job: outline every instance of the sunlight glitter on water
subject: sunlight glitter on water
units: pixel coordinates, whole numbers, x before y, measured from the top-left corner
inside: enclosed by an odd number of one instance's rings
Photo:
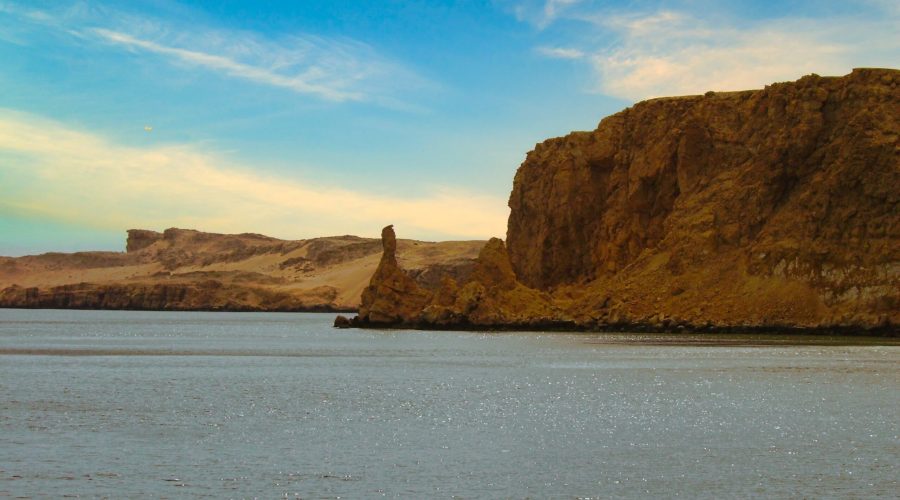
[[[0,492],[16,495],[274,497],[463,496],[467,497],[752,496],[826,496],[893,497],[898,486],[900,349],[894,345],[778,345],[766,347],[735,345],[641,344],[601,336],[539,333],[381,332],[331,329],[331,315],[100,312],[0,310],[0,397]]]

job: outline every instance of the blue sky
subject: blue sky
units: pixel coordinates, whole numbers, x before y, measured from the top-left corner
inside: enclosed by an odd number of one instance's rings
[[[752,88],[809,74],[844,74],[859,66],[897,66],[900,59],[900,9],[890,1],[806,2],[515,0],[473,2],[259,1],[180,2],[0,1],[0,255],[87,249],[123,249],[125,229],[183,227],[220,232],[257,232],[290,239],[337,234],[377,235],[384,224],[395,223],[401,236],[428,239],[471,239],[505,235],[506,202],[516,168],[534,144],[552,136],[594,128],[601,118],[647,97]]]

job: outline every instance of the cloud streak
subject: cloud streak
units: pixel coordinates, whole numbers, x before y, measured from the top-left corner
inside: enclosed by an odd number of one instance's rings
[[[351,100],[361,100],[364,96],[363,92],[342,89],[343,85],[328,85],[328,83],[315,83],[316,80],[326,80],[324,72],[313,67],[291,76],[282,75],[270,69],[242,63],[225,56],[163,45],[155,42],[139,39],[125,33],[99,28],[95,28],[90,31],[109,42],[131,48],[141,49],[215,71],[220,71],[224,74],[272,86],[285,88],[299,93],[316,95],[328,100],[340,101]]]
[[[382,226],[394,222],[407,237],[434,239],[484,238],[504,235],[508,211],[505,200],[446,188],[406,198],[397,198],[337,187],[319,185],[294,178],[261,174],[243,165],[237,165],[216,154],[181,145],[149,147],[122,146],[97,135],[72,129],[58,122],[30,114],[0,109],[0,159],[4,164],[0,186],[0,212],[28,213],[58,221],[119,230],[132,227],[161,228],[176,226],[223,232],[260,232],[289,239],[339,233],[376,235]]]
[[[18,22],[10,24],[21,40],[28,28],[44,30],[59,35],[70,36],[84,47],[100,47],[125,49],[134,53],[152,55],[175,66],[189,70],[204,70],[225,77],[287,90],[299,94],[332,102],[361,101],[402,107],[393,95],[430,86],[428,82],[407,67],[383,55],[366,43],[346,37],[327,37],[304,33],[266,36],[250,31],[219,29],[185,20],[177,21],[163,21],[145,16],[138,16],[104,6],[80,6],[76,4],[45,10],[22,7],[0,1],[0,21],[13,19]],[[144,62],[157,65],[159,60],[148,59]]]

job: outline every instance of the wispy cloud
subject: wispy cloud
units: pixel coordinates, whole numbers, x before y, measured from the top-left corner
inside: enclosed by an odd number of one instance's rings
[[[632,100],[668,95],[698,94],[710,90],[735,90],[757,88],[774,81],[792,80],[809,73],[844,74],[859,66],[895,66],[900,52],[900,38],[895,33],[900,20],[897,8],[877,1],[867,3],[865,15],[836,18],[772,18],[729,23],[723,14],[714,23],[701,13],[667,10],[644,12],[623,12],[585,3],[554,17],[553,22],[566,23],[565,49],[536,49],[545,57],[582,59],[593,68],[596,79],[592,87],[597,92]]]
[[[334,75],[330,75],[320,67],[312,66],[305,68],[301,72],[290,75],[279,74],[274,68],[267,68],[239,62],[226,56],[200,51],[168,46],[151,41],[136,38],[128,34],[101,28],[95,28],[91,31],[110,43],[122,45],[126,47],[140,49],[166,56],[191,64],[255,82],[289,89],[299,93],[317,95],[326,99],[338,101],[351,100],[360,100],[365,96],[362,92],[350,89],[348,85],[335,81]],[[341,80],[356,80],[361,79],[360,75],[342,75]]]
[[[405,236],[424,238],[482,238],[504,235],[507,212],[505,200],[449,188],[440,188],[408,197],[391,197],[270,174],[261,174],[246,166],[232,163],[221,155],[186,146],[135,147],[119,145],[100,136],[68,127],[61,123],[30,114],[0,109],[0,156],[3,160],[3,183],[0,187],[0,212],[32,213],[60,221],[117,229],[133,227],[161,228],[178,226],[225,232],[250,231],[291,238],[339,233],[371,235],[390,222],[399,225]]]
[[[710,90],[739,90],[759,87],[774,81],[792,80],[809,73],[830,74],[843,74],[858,66],[891,62],[885,55],[900,53],[897,39],[885,36],[889,29],[879,21],[780,19],[759,23],[746,27],[712,26],[688,15],[670,12],[661,12],[650,15],[605,20],[605,26],[619,34],[621,42],[611,50],[594,52],[590,58],[599,80],[599,90],[612,95],[634,99],[666,95],[695,94]]]
[[[54,31],[57,35],[66,34],[84,44],[94,44],[94,48],[115,48],[155,57],[144,62],[148,64],[168,63],[185,70],[206,71],[226,77],[287,90],[300,94],[334,102],[365,101],[403,107],[396,97],[410,90],[430,86],[428,82],[411,69],[377,51],[373,46],[358,40],[339,36],[329,37],[306,33],[296,33],[268,36],[249,31],[223,29],[183,20],[164,20],[130,14],[124,11],[102,6],[81,7],[77,4],[45,10],[24,7],[0,1],[0,22],[3,14],[20,23]],[[19,26],[15,29],[21,32],[27,28]]]
[[[578,49],[562,47],[538,47],[537,52],[547,57],[562,59],[570,59],[575,60],[584,58],[586,54],[582,51]]]
[[[500,1],[501,4],[511,4],[512,11],[518,20],[530,23],[541,29],[545,28],[561,17],[565,15],[574,7],[584,2],[584,0],[514,0],[510,1]]]

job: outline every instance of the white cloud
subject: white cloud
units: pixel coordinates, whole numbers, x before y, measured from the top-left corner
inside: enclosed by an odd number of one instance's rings
[[[543,55],[551,58],[575,60],[584,58],[586,54],[582,51],[577,49],[561,47],[538,47],[537,51]]]
[[[118,145],[92,133],[75,130],[62,124],[29,114],[0,109],[0,156],[3,160],[3,183],[0,187],[0,209],[30,213],[61,221],[114,229],[141,227],[158,229],[175,226],[222,232],[257,232],[288,238],[341,234],[377,235],[381,227],[392,222],[404,236],[435,239],[454,238],[484,238],[504,235],[508,211],[505,200],[452,189],[440,189],[403,199],[332,186],[323,186],[293,178],[260,174],[245,166],[231,164],[219,155],[184,146],[136,147]]]
[[[585,2],[552,17],[538,17],[558,23],[566,49],[547,49],[546,45],[538,48],[539,53],[551,57],[584,54],[581,58],[594,69],[596,78],[593,88],[598,92],[631,100],[670,95],[698,94],[710,90],[724,91],[758,88],[775,81],[794,80],[805,74],[842,75],[860,66],[896,66],[900,52],[900,39],[897,35],[900,13],[896,3],[872,0],[865,3],[864,15],[835,18],[776,18],[728,23],[727,16],[665,10],[648,13],[621,13]],[[704,20],[716,16],[717,22]]]
[[[809,73],[842,75],[858,66],[891,62],[889,56],[900,50],[900,44],[884,36],[886,27],[875,21],[865,23],[858,21],[827,22],[796,19],[775,20],[744,28],[728,26],[711,26],[683,14],[661,12],[650,16],[607,20],[605,25],[620,35],[620,43],[611,49],[592,52],[590,59],[598,78],[598,88],[601,92],[633,100],[668,95],[698,94],[710,90],[738,90],[758,88],[774,81],[792,80]]]

